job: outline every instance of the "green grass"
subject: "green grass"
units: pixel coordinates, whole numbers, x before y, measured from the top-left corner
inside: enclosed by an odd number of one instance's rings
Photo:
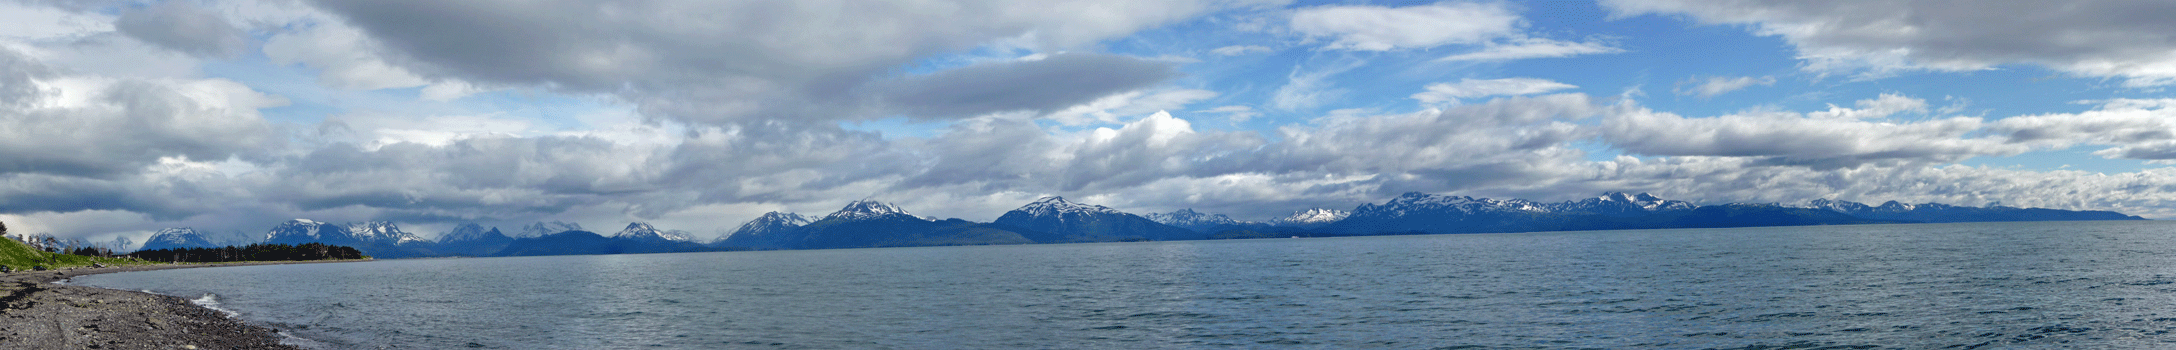
[[[35,266],[46,266],[50,268],[65,267],[88,266],[94,263],[103,263],[109,265],[131,265],[148,264],[148,262],[129,259],[113,258],[102,258],[64,254],[51,253],[40,251],[13,239],[0,238],[0,264],[11,267],[18,271],[26,271]]]

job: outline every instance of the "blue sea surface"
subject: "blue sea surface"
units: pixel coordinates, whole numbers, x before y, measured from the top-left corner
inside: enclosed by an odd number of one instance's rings
[[[249,320],[326,348],[489,348],[506,349],[721,348],[794,349],[877,348],[930,349],[979,348],[1659,348],[2176,348],[2176,223],[2152,221],[1935,224],[1568,232],[1204,241],[407,260],[147,271],[79,277],[75,284],[202,298]]]

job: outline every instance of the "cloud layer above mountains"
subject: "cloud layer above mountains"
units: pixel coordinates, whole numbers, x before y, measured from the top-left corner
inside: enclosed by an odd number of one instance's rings
[[[1521,62],[1644,54],[1615,34],[1560,28],[1522,4],[1454,1],[1416,5],[1291,4],[1274,1],[577,1],[549,4],[503,1],[180,1],[150,3],[0,2],[0,18],[23,24],[0,30],[0,218],[17,231],[93,237],[140,236],[171,225],[255,232],[290,218],[401,221],[425,233],[469,220],[507,226],[544,219],[586,220],[596,227],[638,220],[713,235],[771,209],[821,214],[854,199],[879,198],[927,215],[986,220],[1041,196],[1053,194],[1139,213],[1185,208],[1263,219],[1313,207],[1347,208],[1409,191],[1558,200],[1624,190],[1706,202],[1797,201],[1819,198],[2113,210],[2152,217],[2176,217],[2176,169],[2176,99],[2106,96],[2072,104],[2068,112],[2004,113],[1952,108],[1949,97],[1906,93],[1759,95],[1760,91],[1908,76],[2030,67],[2134,89],[2163,89],[2176,74],[2176,48],[2165,20],[2176,8],[2128,2],[1959,6],[1913,1],[1848,6],[1756,1],[1699,2],[1604,0],[1594,9],[1614,22],[1674,18],[1683,26],[1722,25],[1781,41],[1795,72],[1709,72],[1657,78],[1644,88],[1674,90],[1673,96],[1648,97],[1639,85],[1507,72]],[[2149,165],[2117,172],[1988,165],[1975,161],[2054,152]],[[1661,103],[1741,97],[1777,99],[1730,112],[1677,112]]]

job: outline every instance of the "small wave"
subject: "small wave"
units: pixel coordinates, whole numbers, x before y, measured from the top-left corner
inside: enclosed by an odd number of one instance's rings
[[[239,319],[240,317],[239,313],[228,309],[222,308],[219,299],[216,294],[207,293],[198,298],[190,300],[193,304],[218,311],[225,314],[229,317]]]
[[[274,333],[279,335],[281,339],[279,343],[285,345],[306,349],[333,349],[335,347],[328,343],[305,338],[293,335],[291,332],[282,331]]]

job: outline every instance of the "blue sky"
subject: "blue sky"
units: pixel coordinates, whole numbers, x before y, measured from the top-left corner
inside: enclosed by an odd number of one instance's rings
[[[0,3],[0,137],[0,218],[19,230],[102,239],[145,236],[159,228],[187,226],[247,235],[298,216],[323,221],[390,220],[428,236],[466,221],[511,228],[539,220],[566,220],[606,228],[638,220],[714,238],[768,210],[820,214],[863,197],[897,203],[916,214],[984,220],[1048,194],[1143,214],[1189,208],[1261,221],[1315,207],[1344,209],[1410,192],[1562,201],[1618,190],[1703,202],[1801,202],[1817,198],[2111,210],[2157,218],[2176,217],[2176,110],[2166,88],[2176,81],[2176,34],[2163,23],[2176,6],[2133,2],[2009,2],[1964,8],[1928,1],[1844,4],[1741,0],[1289,2],[1281,1],[602,1],[555,4],[410,1],[175,0]]]

